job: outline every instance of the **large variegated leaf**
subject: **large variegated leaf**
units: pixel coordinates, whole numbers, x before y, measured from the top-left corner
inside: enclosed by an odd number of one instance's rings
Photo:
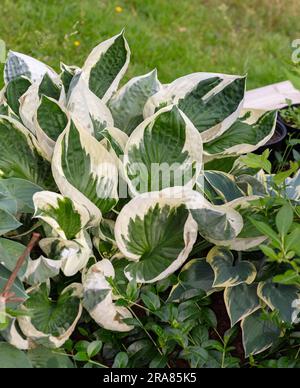
[[[114,278],[116,274],[110,260],[104,259],[103,260],[92,266],[84,277],[83,280],[83,304],[85,308],[89,313],[96,323],[108,330],[123,332],[131,331],[134,328],[123,322],[123,318],[131,318],[132,316],[130,312],[127,308],[114,305],[112,290],[107,278]]]
[[[131,135],[125,149],[124,162],[130,190],[135,194],[152,191],[157,191],[168,187],[192,185],[200,171],[202,160],[202,143],[201,136],[187,117],[175,106],[170,106],[162,109],[153,116],[147,119],[138,126]]]
[[[130,59],[130,52],[123,30],[121,33],[101,43],[96,47],[92,51],[86,60],[82,70],[82,77],[88,84],[90,90],[106,103],[118,87],[120,81],[127,69]]]
[[[265,282],[260,282],[258,286],[258,294],[261,299],[273,310],[277,310],[282,320],[289,323],[292,323],[294,310],[293,305],[293,301],[299,300],[300,296],[300,291],[298,287],[291,285],[276,284],[270,281]]]
[[[3,331],[1,333],[3,337],[8,343],[12,345],[16,348],[22,350],[27,350],[31,347],[27,338],[24,338],[24,336],[20,331],[17,322],[16,318],[12,318],[14,319],[11,319],[8,327]]]
[[[243,220],[239,213],[233,209],[225,205],[223,206],[215,206],[210,203],[198,192],[194,191],[188,198],[187,205],[193,218],[197,223],[199,232],[203,237],[209,241],[229,241],[234,239],[241,232],[243,225]]]
[[[31,85],[31,81],[27,78],[22,76],[23,77],[19,77],[12,80],[6,85],[5,96],[7,103],[16,115],[19,115],[19,108],[20,104],[19,100],[22,95],[26,92]]]
[[[109,127],[104,129],[99,133],[102,137],[101,144],[104,145],[107,150],[112,154],[115,159],[121,162],[122,159],[124,154],[126,145],[128,141],[128,136],[122,131],[117,128],[113,127]]]
[[[201,134],[204,142],[206,142],[225,132],[236,120],[239,116],[243,103],[246,77],[244,77],[214,73],[194,73],[177,79],[150,98],[147,103],[144,110],[144,116],[146,117],[154,113],[157,108],[174,103],[187,115]]]
[[[42,191],[37,193],[33,196],[33,200],[35,208],[35,212],[34,217],[39,218],[48,223],[61,238],[69,240],[75,239],[78,235],[87,225],[90,219],[89,211],[83,206],[73,201],[69,198],[53,192],[46,191]]]
[[[52,300],[49,296],[50,291],[45,283],[30,290],[28,294],[29,298],[24,304],[24,310],[29,312],[31,315],[18,317],[18,322],[21,330],[27,338],[34,342],[58,348],[63,345],[73,332],[82,312],[81,300],[82,288],[81,284],[74,283],[64,289],[59,296],[57,300]]]
[[[238,120],[225,132],[220,136],[212,140],[204,145],[204,160],[206,162],[215,158],[223,157],[224,155],[237,154],[237,155],[252,152],[265,144],[273,135],[275,131],[277,115],[276,111],[267,112],[259,111],[250,111],[251,115],[244,121]]]
[[[243,319],[241,325],[243,336],[243,343],[246,357],[253,355],[258,354],[266,350],[271,347],[273,343],[277,340],[280,335],[280,329],[270,320],[262,319],[261,315],[263,310],[257,310],[257,311]]]
[[[46,96],[42,96],[41,100],[36,112],[34,119],[35,133],[40,146],[49,160],[51,161],[55,143],[59,135],[63,132],[66,127],[68,123],[68,116],[67,114],[57,101],[52,98]]]
[[[0,208],[5,210],[13,214],[20,212],[25,213],[33,213],[34,207],[32,197],[37,192],[42,191],[42,188],[31,182],[23,179],[15,178],[10,178],[6,179],[0,179]]]
[[[110,111],[102,100],[95,95],[88,87],[87,83],[81,78],[80,73],[75,75],[70,86],[70,92],[68,98],[68,109],[73,119],[77,122],[86,130],[99,140],[101,139],[101,132],[107,127],[113,127],[114,121]]]
[[[257,294],[257,284],[251,284],[249,285],[244,283],[233,287],[227,287],[224,292],[224,299],[227,311],[231,322],[231,326],[234,326],[238,322],[254,312],[260,308],[260,303],[259,298]]]
[[[0,170],[5,177],[12,177],[25,179],[35,183],[42,187],[45,187],[53,185],[49,164],[44,160],[38,150],[38,146],[28,130],[15,120],[4,116],[0,116],[0,152],[1,156],[0,161]]]
[[[118,182],[118,170],[113,157],[109,153],[95,138],[86,131],[71,121],[70,125],[66,129],[59,137],[55,147],[52,162],[52,168],[54,179],[62,194],[87,207],[96,225],[101,217],[101,211],[104,215],[114,207],[118,200],[117,188]]]
[[[143,283],[150,283],[163,279],[178,269],[184,262],[187,258],[192,248],[197,236],[197,225],[190,215],[188,210],[185,205],[185,200],[182,190],[167,189],[156,193],[147,193],[140,195],[132,200],[126,205],[122,209],[117,219],[115,229],[115,235],[117,244],[122,253],[128,260],[133,261],[125,269],[125,273],[128,279],[134,279],[138,282]]]
[[[43,63],[31,57],[24,54],[12,51],[9,51],[7,60],[5,65],[4,72],[4,78],[6,83],[10,82],[10,81],[20,77],[20,76],[24,76],[28,78],[32,81],[40,81],[46,73],[55,78],[57,77],[56,72]]]
[[[88,261],[93,255],[92,248],[92,244],[89,236],[86,231],[82,231],[76,239],[72,240],[67,240],[60,238],[45,238],[40,241],[40,246],[50,260],[55,260],[60,262],[61,269],[66,276],[71,276],[75,275],[78,271],[82,270],[87,265]]]
[[[23,279],[27,284],[34,285],[40,284],[45,282],[49,279],[54,277],[59,274],[61,266],[61,262],[58,260],[54,260],[48,259],[42,256],[41,255],[38,259],[34,260],[29,259],[26,271]]]
[[[250,202],[259,198],[258,196],[249,196],[247,197],[241,197],[236,199],[229,202],[225,205],[219,206],[219,208],[228,208],[238,212],[239,216],[242,220],[242,227],[234,238],[228,240],[212,238],[208,237],[208,240],[216,245],[223,246],[236,251],[247,251],[259,246],[261,243],[267,239],[267,237],[258,232],[249,219],[250,216],[261,219],[261,215],[254,213],[254,209]]]
[[[178,276],[178,282],[172,289],[169,296],[168,301],[178,301],[183,300],[186,298],[199,295],[199,293],[202,289],[207,295],[213,292],[214,273],[210,265],[206,261],[204,257],[200,259],[195,259],[191,260],[184,265],[180,272]]]
[[[251,284],[255,280],[257,272],[255,266],[251,262],[234,258],[233,254],[228,249],[220,247],[215,247],[210,250],[207,256],[206,260],[211,266],[214,272],[215,276],[213,286],[216,287],[228,287],[237,286],[242,283]]]
[[[110,100],[108,104],[114,118],[115,126],[130,135],[133,131],[143,120],[143,109],[146,102],[150,97],[161,89],[161,85],[157,78],[157,72],[156,69],[142,76],[132,78],[129,82],[122,87]]]

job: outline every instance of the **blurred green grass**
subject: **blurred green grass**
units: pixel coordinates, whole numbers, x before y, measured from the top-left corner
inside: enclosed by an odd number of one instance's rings
[[[6,42],[7,48],[26,53],[46,62],[58,70],[60,61],[81,66],[91,49],[100,42],[117,33],[124,27],[133,54],[127,78],[147,72],[156,67],[161,81],[168,82],[185,74],[198,71],[208,71],[238,74],[248,73],[248,89],[270,83],[286,79],[285,64],[291,62],[291,41],[300,37],[299,24],[300,9],[299,0],[259,0],[230,0],[224,1],[212,0],[85,0],[61,1],[57,0],[1,0],[0,13],[0,38]],[[117,12],[115,7],[121,7],[123,12]]]

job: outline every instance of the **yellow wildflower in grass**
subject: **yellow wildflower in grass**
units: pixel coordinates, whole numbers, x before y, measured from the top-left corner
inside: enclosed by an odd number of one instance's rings
[[[120,6],[116,6],[115,9],[116,13],[120,13],[123,12],[123,8]]]
[[[81,41],[76,40],[75,42],[74,40],[74,45],[75,47],[79,47],[81,43],[79,42]]]

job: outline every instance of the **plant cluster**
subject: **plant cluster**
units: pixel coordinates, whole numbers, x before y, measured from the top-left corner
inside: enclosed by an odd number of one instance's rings
[[[300,232],[299,223],[300,185],[299,164],[294,162],[287,171],[272,173],[267,150],[262,156],[251,153],[267,142],[274,134],[278,112],[243,109],[246,77],[211,73],[194,73],[180,78],[167,85],[159,83],[156,70],[134,78],[118,88],[129,64],[130,50],[123,32],[94,48],[81,68],[61,64],[61,74],[35,59],[16,52],[9,52],[4,71],[5,86],[0,97],[0,233],[0,276],[1,362],[30,366],[97,367],[174,367],[188,364],[192,367],[231,367],[275,364],[297,356],[300,346],[295,329],[300,283]],[[30,238],[33,231],[41,237],[37,247]],[[279,352],[280,356],[267,362],[268,353]],[[227,311],[230,321],[221,327]]]

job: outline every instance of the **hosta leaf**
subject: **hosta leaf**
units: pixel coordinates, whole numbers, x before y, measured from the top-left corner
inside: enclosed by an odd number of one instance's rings
[[[151,117],[147,119],[137,127],[131,135],[125,149],[124,161],[129,187],[134,194],[160,190],[168,187],[192,185],[201,167],[202,159],[202,141],[200,135],[189,120],[186,117],[176,106],[169,106],[161,110]]]
[[[81,315],[82,309],[80,300],[81,290],[81,285],[76,283],[72,284],[63,290],[56,300],[49,298],[49,290],[45,283],[32,289],[29,294],[29,298],[24,304],[25,311],[29,311],[31,316],[26,316],[18,317],[18,322],[23,333],[32,340],[38,343],[45,343],[49,340],[49,345],[56,347],[60,347],[69,337],[72,333]]]
[[[99,133],[103,139],[101,140],[101,144],[105,146],[105,147],[111,154],[115,159],[117,163],[118,163],[123,167],[121,161],[123,157],[126,145],[128,141],[128,136],[122,131],[117,128],[113,127],[108,127],[110,128],[106,128]],[[121,168],[122,172],[123,168]]]
[[[88,223],[90,219],[89,211],[83,206],[74,202],[69,198],[53,192],[43,191],[35,194],[33,198],[35,209],[34,217],[39,218],[48,223],[57,233],[61,237],[68,240],[73,240]]]
[[[19,108],[20,104],[19,99],[27,90],[30,86],[31,84],[30,80],[24,77],[20,77],[12,80],[7,84],[5,94],[7,103],[16,115],[19,115]]]
[[[34,121],[38,107],[40,103],[40,99],[38,91],[39,91],[39,83],[33,83],[27,90],[19,99],[20,104],[19,109],[19,115],[24,126],[29,129],[30,132],[35,135],[36,130]]]
[[[4,369],[9,368],[9,369],[14,368],[18,369],[20,368],[24,368],[28,369],[29,368],[33,368],[32,364],[30,360],[27,356],[26,353],[5,342],[0,342],[0,368]]]
[[[209,191],[209,198],[213,203],[218,204],[229,202],[237,198],[243,197],[245,194],[239,187],[236,182],[233,176],[220,171],[215,171],[205,170],[202,175],[200,175],[197,181],[199,189],[204,192]]]
[[[35,285],[46,282],[49,279],[58,275],[61,267],[61,263],[60,261],[48,259],[42,256],[37,259],[33,260],[29,259],[26,271],[24,275],[24,281],[31,285]]]
[[[115,236],[114,231],[115,227],[115,223],[113,220],[107,219],[102,218],[99,227],[99,235],[101,239],[102,240],[110,242],[114,244],[115,244]]]
[[[54,178],[62,194],[71,198],[86,207],[94,218],[95,223],[98,223],[101,216],[101,211],[104,214],[111,210],[118,201],[117,187],[118,181],[118,171],[113,158],[103,146],[97,142],[95,138],[86,131],[75,125],[72,121],[69,127],[61,134],[56,144],[52,161],[52,169]]]
[[[20,256],[22,255],[26,248],[24,245],[16,241],[11,240],[3,238],[0,238],[0,261],[8,270],[13,271]],[[24,263],[20,269],[18,273],[18,275],[21,279],[24,274],[25,273],[29,256],[27,256]]]
[[[300,169],[294,176],[293,178],[287,178],[284,185],[284,189],[286,196],[292,200],[300,202]]]
[[[114,121],[110,111],[103,101],[94,94],[88,87],[87,83],[80,76],[80,74],[76,74],[71,84],[68,99],[68,109],[73,119],[77,122],[86,130],[99,140],[101,140],[101,132],[107,127],[113,127]]]
[[[105,102],[109,100],[112,94],[117,88],[120,81],[127,69],[130,58],[130,51],[126,40],[123,31],[121,33],[101,43],[96,47],[92,51],[88,57],[82,69],[82,76],[87,82],[91,91],[97,96]]]
[[[238,322],[254,312],[260,308],[260,302],[257,293],[257,284],[251,284],[249,285],[244,283],[233,287],[227,287],[224,292],[224,299],[228,315],[229,315],[232,327]]]
[[[37,122],[41,128],[49,138],[55,142],[60,134],[61,134],[67,125],[68,121],[68,118],[66,114],[60,106],[55,100],[51,98],[46,96],[42,96],[40,105],[37,110]]]
[[[277,114],[276,111],[273,111],[265,113],[261,111],[254,111],[252,115],[245,121],[238,120],[224,133],[220,136],[212,140],[204,145],[204,153],[206,161],[228,154],[243,154],[252,152],[266,143],[273,135],[275,130]]]
[[[0,209],[0,235],[6,234],[8,232],[16,229],[22,225],[13,215],[6,211],[2,209]]]
[[[0,163],[0,169],[5,177],[12,177],[25,179],[37,184],[42,187],[52,186],[52,178],[50,172],[50,166],[42,157],[39,153],[36,147],[36,144],[29,131],[19,123],[16,121],[7,117],[0,116],[0,150],[1,154]]]
[[[32,81],[38,81],[42,79],[45,73],[47,73],[53,77],[57,77],[57,74],[49,67],[43,63],[31,57],[24,54],[12,51],[9,51],[7,60],[5,64],[4,73],[4,78],[6,83],[7,83],[14,79],[19,77],[24,76],[28,78]]]
[[[189,199],[187,205],[193,218],[197,223],[199,232],[203,237],[209,241],[229,241],[235,238],[240,232],[243,226],[243,220],[239,213],[230,207],[225,205],[223,206],[216,206],[211,204],[199,193],[194,191],[192,196]]]
[[[110,260],[104,259],[91,267],[83,279],[83,290],[84,288],[83,302],[84,306],[96,323],[108,330],[124,332],[132,330],[133,327],[127,325],[122,319],[133,317],[127,308],[115,305],[113,301],[112,289],[106,278],[114,278],[116,274]]]
[[[218,247],[214,247],[208,254],[206,260],[211,266],[214,272],[215,277],[213,285],[215,287],[229,287],[236,286],[243,283],[250,284],[255,280],[257,272],[255,266],[251,262],[247,261],[237,261],[235,262],[233,254],[225,248]]]
[[[243,343],[246,357],[260,353],[271,347],[273,343],[277,340],[280,335],[280,329],[270,320],[263,319],[261,316],[262,310],[258,310],[244,319],[241,324],[243,336]]]
[[[115,229],[115,236],[118,247],[127,259],[133,261],[125,269],[125,273],[128,279],[134,279],[138,282],[154,282],[163,279],[178,269],[184,262],[187,258],[192,248],[197,236],[197,227],[185,206],[183,198],[176,195],[176,191],[167,189],[160,192],[155,196],[148,193],[143,194],[135,198],[123,207],[117,219]]]
[[[242,107],[244,96],[246,78],[237,76],[213,73],[193,73],[176,80],[150,98],[145,107],[144,113],[145,117],[153,113],[156,108],[165,104],[175,103],[187,116],[202,135],[203,141],[206,142],[217,136],[225,132],[238,117]]]
[[[26,213],[33,213],[34,207],[32,197],[37,192],[42,191],[42,188],[31,182],[23,179],[15,178],[11,178],[7,179],[0,179],[0,208],[8,211],[11,213],[15,213],[19,212]]]
[[[86,231],[82,231],[75,240],[67,240],[60,238],[45,238],[40,241],[40,247],[51,260],[55,260],[60,262],[61,268],[65,276],[71,276],[75,275],[78,271],[82,270],[87,264],[90,257],[93,257],[92,244],[89,236]]]
[[[115,126],[130,135],[135,128],[143,121],[143,109],[146,102],[149,98],[161,88],[161,85],[157,78],[157,72],[156,69],[142,76],[132,78],[129,82],[122,87],[110,100],[108,104],[114,118]]]
[[[293,319],[292,318],[294,310],[293,305],[294,301],[300,298],[300,292],[298,287],[292,285],[288,285],[278,284],[269,281],[259,283],[258,288],[258,294],[261,299],[273,310],[279,311],[280,316],[284,322],[292,323]]]
[[[52,156],[55,143],[59,135],[63,132],[66,127],[68,123],[68,117],[66,113],[56,100],[46,96],[42,96],[41,101],[34,118],[35,131],[37,139],[47,158],[51,161]]]

